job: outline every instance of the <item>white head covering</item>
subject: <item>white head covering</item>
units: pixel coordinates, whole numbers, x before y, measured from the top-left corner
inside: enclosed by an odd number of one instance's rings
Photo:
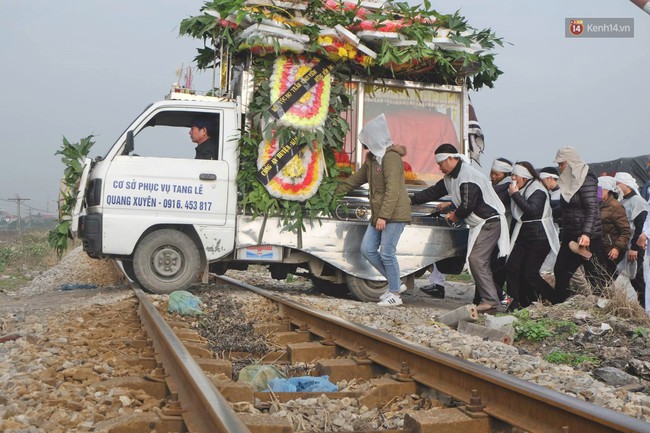
[[[526,179],[531,179],[534,177],[525,166],[519,164],[515,164],[512,170],[512,174],[520,177]]]
[[[639,194],[638,184],[637,183],[633,176],[626,172],[617,172],[614,177],[615,181],[624,184],[633,190],[638,194]]]
[[[580,157],[575,148],[569,146],[558,149],[554,163],[566,162],[567,166],[562,172],[559,177],[558,184],[559,184],[562,197],[568,202],[583,184],[589,170],[588,166]]]
[[[370,151],[376,158],[379,163],[380,163],[388,147],[393,144],[390,138],[390,134],[385,116],[383,113],[368,122],[364,128],[359,133],[358,138],[361,143],[367,146]]]
[[[541,180],[548,178],[560,179],[559,178],[559,177],[555,172],[547,171],[544,170],[550,170],[550,168],[543,168],[545,169],[541,169],[539,173],[539,176]]]
[[[598,177],[598,186],[605,190],[617,192],[617,183],[615,178],[611,176],[602,176]]]
[[[501,161],[497,159],[495,159],[492,164],[491,171],[499,172],[500,173],[511,173],[513,168],[513,166],[505,161]]]

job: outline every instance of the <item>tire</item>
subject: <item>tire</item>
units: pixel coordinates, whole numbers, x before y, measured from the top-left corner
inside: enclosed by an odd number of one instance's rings
[[[388,290],[388,283],[385,281],[379,281],[367,280],[355,277],[348,274],[346,277],[347,286],[354,297],[363,302],[378,302],[380,296]]]
[[[334,283],[334,282],[316,277],[311,277],[311,280],[314,287],[317,290],[321,293],[326,295],[339,298],[343,298],[348,297],[349,289],[347,283]]]
[[[133,266],[136,279],[145,290],[158,294],[168,294],[174,291],[188,289],[198,278],[201,261],[201,257],[198,248],[192,239],[182,232],[171,229],[162,229],[149,234],[137,245],[133,260]]]

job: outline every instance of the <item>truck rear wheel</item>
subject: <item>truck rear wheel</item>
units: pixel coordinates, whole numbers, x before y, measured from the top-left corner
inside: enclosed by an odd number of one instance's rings
[[[379,301],[379,297],[388,290],[388,283],[385,281],[377,281],[358,278],[348,274],[346,276],[347,285],[354,297],[364,302],[375,302]],[[408,290],[412,290],[415,286],[415,274],[410,274],[401,278],[401,283],[405,284]]]
[[[341,298],[346,296],[349,292],[348,284],[342,283],[336,283],[332,281],[311,276],[312,285],[321,293],[329,296]]]
[[[379,297],[388,290],[388,285],[386,281],[380,281],[368,280],[352,276],[353,275],[346,275],[346,279],[347,285],[352,295],[361,301],[366,302],[375,302],[379,301]]]
[[[177,290],[184,290],[197,281],[201,259],[197,246],[191,238],[182,232],[171,229],[162,229],[149,234],[139,243],[134,254],[133,267],[136,280],[148,291],[159,294],[168,294]]]

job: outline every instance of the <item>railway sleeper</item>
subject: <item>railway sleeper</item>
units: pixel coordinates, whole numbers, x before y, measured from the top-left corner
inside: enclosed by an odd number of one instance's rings
[[[149,431],[166,432],[180,432],[185,431],[183,420],[181,416],[166,416],[162,410],[153,411],[137,413],[133,413],[103,421],[97,423],[94,427],[94,433],[140,433]]]
[[[203,340],[186,322],[178,321],[167,322],[225,399],[234,406],[250,404],[260,410],[267,409],[272,401],[285,403],[291,400],[325,397],[334,400],[349,398],[357,400],[358,404],[370,408],[385,407],[398,396],[412,395],[425,391],[406,374],[395,373],[391,378],[387,369],[371,361],[362,351],[352,352],[336,345],[327,338],[322,338],[306,329],[293,326],[287,319],[281,322],[255,324],[255,331],[285,349],[262,354],[228,353],[231,360],[256,358],[265,363],[315,363],[314,374],[329,376],[334,383],[344,380],[361,379],[370,382],[372,386],[365,392],[346,392],[316,393],[296,392],[288,393],[278,392],[272,393],[255,391],[250,384],[238,382],[232,379],[232,364],[230,360],[216,359]],[[461,407],[448,407],[443,401],[449,397],[443,396],[432,409],[422,409],[405,415],[403,429],[386,430],[382,428],[381,433],[399,432],[428,433],[464,432],[471,433],[490,433],[490,417],[481,411],[468,411]],[[241,419],[253,433],[294,433],[294,428],[288,419],[271,416],[267,413],[253,414],[239,412]],[[115,421],[119,429],[106,430],[101,433],[129,433],[142,430],[128,430],[132,425],[154,427],[160,432],[163,428],[160,410],[155,416],[126,417],[123,423]],[[173,384],[169,384],[168,391],[174,389]]]

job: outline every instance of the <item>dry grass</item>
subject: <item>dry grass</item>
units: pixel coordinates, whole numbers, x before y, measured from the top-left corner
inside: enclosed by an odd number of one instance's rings
[[[628,297],[626,286],[620,282],[614,281],[600,281],[597,287],[593,287],[585,281],[586,284],[580,285],[577,291],[580,294],[588,297],[593,295],[605,298],[608,300],[602,311],[606,314],[628,320],[634,324],[646,326],[650,326],[650,318],[643,307],[641,306],[636,297]],[[604,269],[596,262],[596,266],[602,275],[605,275]]]
[[[637,299],[629,299],[625,287],[615,282],[604,290],[603,296],[607,298],[608,302],[603,311],[608,314],[628,320],[633,323],[639,325],[650,326],[650,319],[645,310],[640,304]]]

